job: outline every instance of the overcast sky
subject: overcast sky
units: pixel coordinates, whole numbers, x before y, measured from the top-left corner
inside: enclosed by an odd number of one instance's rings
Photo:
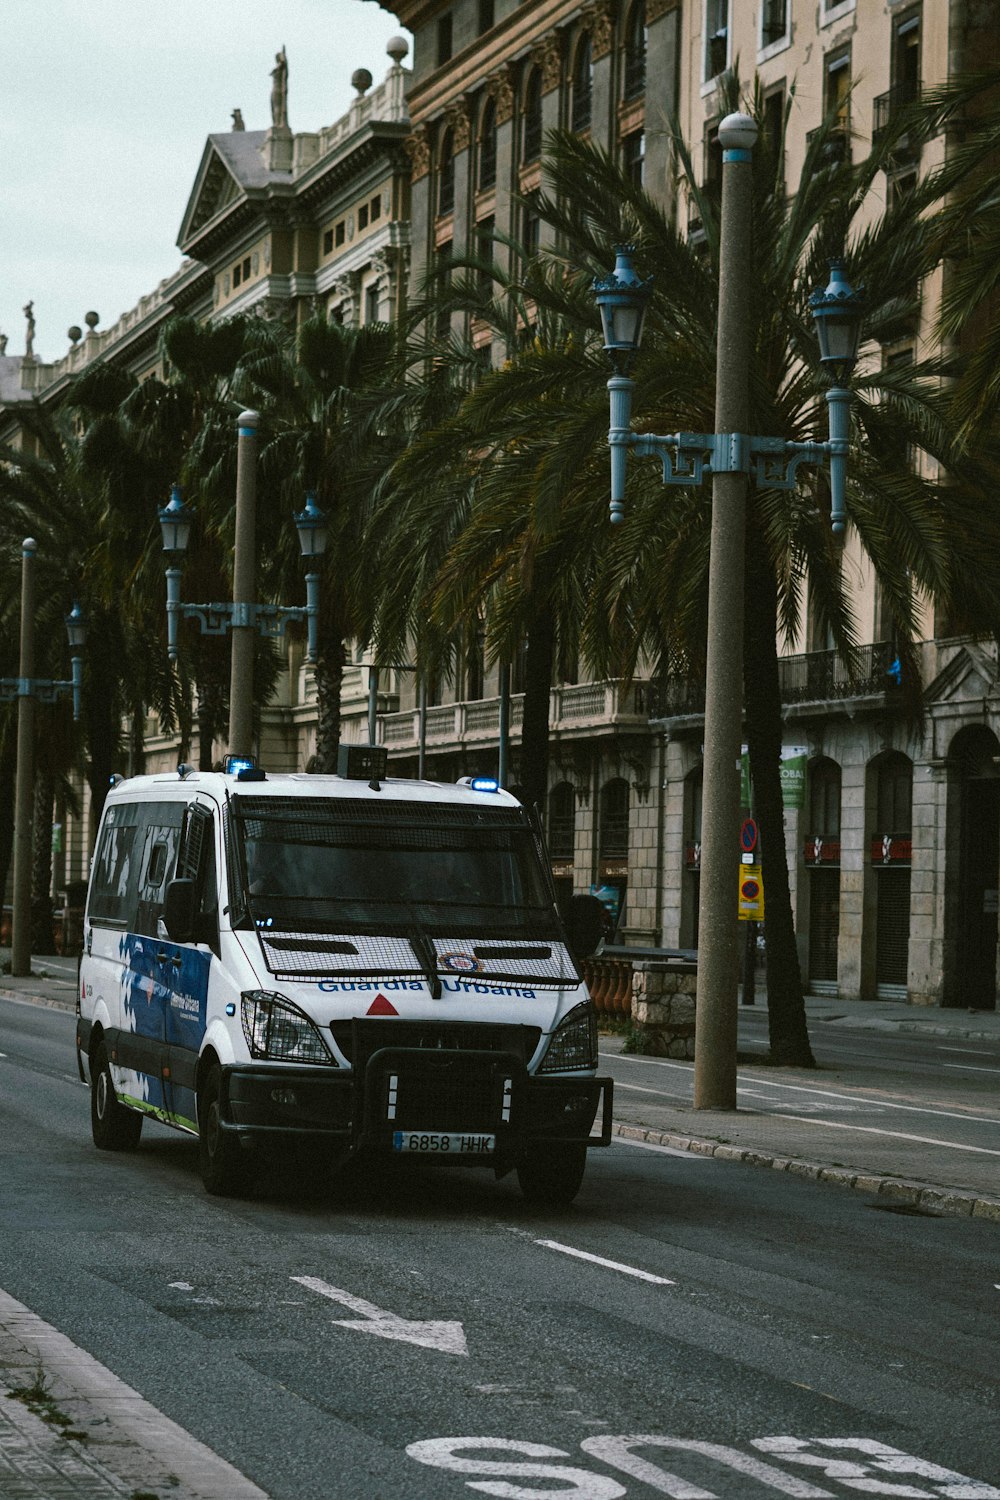
[[[68,348],[67,328],[95,309],[104,329],[178,267],[182,258],[175,241],[207,135],[230,129],[232,109],[240,107],[248,131],[270,126],[270,74],[276,52],[285,44],[289,66],[289,122],[293,131],[314,131],[340,118],[355,97],[349,81],[354,70],[365,66],[379,84],[391,64],[384,47],[391,36],[405,34],[393,16],[369,0],[125,0],[0,0],[0,331],[9,335],[8,355],[24,353],[25,303],[34,300],[36,357],[60,359]]]

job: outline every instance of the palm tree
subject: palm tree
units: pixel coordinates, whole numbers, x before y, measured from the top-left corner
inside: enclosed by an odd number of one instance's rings
[[[261,482],[276,502],[264,521],[270,565],[265,586],[277,597],[289,597],[302,586],[296,582],[297,557],[287,520],[291,512],[301,509],[310,491],[327,517],[328,541],[321,571],[319,638],[315,674],[318,714],[316,770],[336,771],[341,728],[341,696],[350,640],[364,636],[371,611],[371,561],[365,546],[365,528],[373,486],[399,445],[399,415],[404,404],[397,364],[398,338],[392,327],[381,323],[347,328],[320,316],[302,323],[293,346],[277,328],[264,329],[238,365],[233,381],[243,399],[262,411],[259,469]]]
[[[406,463],[429,486],[438,460],[447,477],[439,512],[428,494],[415,514],[454,528],[451,573],[457,573],[476,536],[489,539],[490,506],[476,514],[479,486],[506,483],[517,518],[497,510],[492,538],[497,569],[512,546],[504,518],[524,528],[530,496],[565,493],[573,525],[587,524],[606,488],[606,406],[584,304],[589,275],[605,271],[615,242],[636,241],[644,270],[657,273],[646,346],[636,366],[639,429],[711,431],[714,421],[716,288],[720,225],[718,198],[700,185],[678,129],[675,142],[681,175],[704,232],[703,249],[686,243],[661,205],[635,185],[607,153],[565,133],[549,137],[548,181],[539,209],[558,234],[563,274],[535,278],[535,313],[573,318],[572,335],[510,368],[485,378],[452,423],[418,443]],[[914,282],[941,260],[931,214],[955,178],[942,168],[865,228],[860,214],[902,131],[927,136],[938,122],[911,116],[899,118],[874,151],[856,165],[826,151],[833,117],[811,142],[795,196],[786,196],[781,170],[783,139],[758,152],[754,168],[757,213],[753,261],[752,431],[800,440],[815,438],[826,423],[807,294],[827,280],[827,257],[847,251],[852,276],[869,287],[869,336],[888,336],[913,309]],[[866,365],[858,375],[849,517],[894,618],[908,704],[920,710],[916,644],[920,598],[934,598],[981,628],[996,616],[1000,587],[994,554],[977,568],[984,526],[992,538],[1000,523],[995,502],[977,512],[985,475],[955,444],[946,385],[948,359],[928,358],[896,371]],[[822,487],[811,483],[789,491],[758,485],[748,499],[745,677],[746,721],[768,893],[769,1016],[773,1059],[809,1065],[811,1060],[791,914],[780,788],[781,707],[777,653],[779,640],[795,637],[808,587],[812,609],[850,662],[858,635],[837,546],[821,508]],[[707,491],[663,491],[658,472],[634,465],[627,521],[600,551],[578,554],[577,593],[588,602],[580,629],[587,656],[617,673],[632,670],[642,653],[681,664],[694,679],[703,674],[710,500]],[[931,455],[950,482],[947,490],[914,471],[907,454],[916,449]],[[575,477],[560,488],[558,470],[543,467],[548,452],[556,453]],[[740,105],[739,80],[728,79],[728,109]],[[762,118],[759,98],[748,106]]]
[[[823,431],[821,391],[807,302],[810,289],[825,282],[827,258],[846,251],[853,279],[868,287],[868,337],[885,338],[911,310],[916,277],[930,273],[941,257],[930,223],[949,177],[935,173],[865,228],[860,213],[902,130],[928,134],[934,122],[910,116],[857,165],[825,153],[832,117],[811,143],[794,196],[786,196],[780,168],[784,148],[758,151],[754,169],[757,210],[752,258],[754,352],[750,375],[752,432],[805,440]],[[975,467],[955,445],[946,388],[949,360],[933,356],[896,371],[865,365],[858,375],[848,512],[892,613],[910,704],[920,703],[916,649],[919,599],[931,597],[984,628],[1000,602],[1000,576],[992,563],[976,568],[983,532],[972,521]],[[848,661],[856,645],[856,627],[836,545],[812,484],[788,491],[757,484],[749,493],[744,661],[746,723],[768,895],[768,979],[771,1052],[776,1061],[811,1063],[791,916],[779,775],[781,712],[776,643],[797,633],[807,583],[812,607]],[[576,260],[604,269],[611,242],[634,238],[642,248],[642,267],[657,274],[646,349],[636,369],[639,429],[712,431],[719,203],[701,187],[678,131],[676,145],[683,180],[705,233],[704,251],[688,245],[655,203],[632,184],[609,156],[565,134],[554,139],[550,172],[555,191],[541,205]],[[591,619],[604,649],[679,651],[691,672],[703,671],[709,498],[702,491],[678,500],[635,468],[628,520],[609,550],[603,595],[617,602]],[[907,455],[917,449],[931,456],[953,483],[947,490],[914,471]],[[980,519],[992,536],[1000,522],[995,504]],[[738,80],[728,79],[727,109],[740,105]],[[761,119],[760,100],[748,106]]]

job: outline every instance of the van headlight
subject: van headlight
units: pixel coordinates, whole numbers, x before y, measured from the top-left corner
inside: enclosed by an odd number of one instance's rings
[[[279,994],[261,989],[242,993],[242,1027],[252,1057],[263,1059],[328,1064],[335,1061],[318,1028],[299,1008]]]
[[[591,1001],[586,1001],[574,1008],[561,1023],[553,1034],[546,1052],[538,1069],[539,1073],[582,1070],[596,1068],[598,1058],[598,1033],[595,1007]]]

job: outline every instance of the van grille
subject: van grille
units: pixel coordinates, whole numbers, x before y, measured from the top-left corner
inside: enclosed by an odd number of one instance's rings
[[[511,1053],[527,1066],[540,1043],[542,1028],[532,1026],[408,1021],[347,1019],[332,1022],[331,1031],[338,1049],[359,1074],[363,1073],[371,1054],[382,1048],[406,1048],[434,1052],[467,1050]]]

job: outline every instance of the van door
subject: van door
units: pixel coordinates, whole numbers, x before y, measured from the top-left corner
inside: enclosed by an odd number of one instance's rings
[[[166,1025],[177,973],[182,963],[177,946],[163,941],[160,920],[166,883],[175,870],[185,804],[180,802],[153,802],[141,804],[136,840],[137,880],[134,914],[125,942],[121,1003],[122,1013],[117,1052],[117,1064],[128,1074],[123,1091],[146,1112],[167,1120],[171,1112],[169,1059],[167,1049]]]
[[[171,992],[166,1011],[165,1039],[170,1082],[169,1093],[172,1123],[182,1128],[197,1131],[196,1077],[198,1060],[207,1025],[207,1005],[212,963],[219,946],[219,899],[213,810],[201,803],[191,803],[185,809],[176,864],[176,877],[194,880],[197,897],[196,931],[191,942],[183,944],[161,943],[169,955]]]

